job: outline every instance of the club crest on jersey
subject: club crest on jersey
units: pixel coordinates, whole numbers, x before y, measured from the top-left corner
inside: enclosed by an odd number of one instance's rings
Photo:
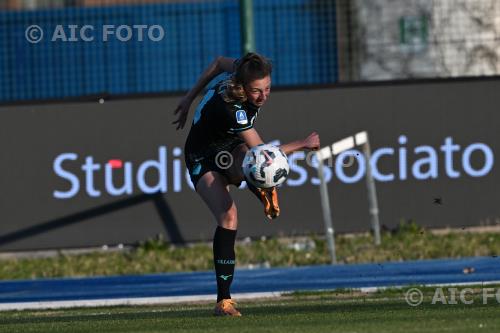
[[[248,119],[245,111],[244,110],[240,110],[236,112],[236,119],[238,124],[240,124],[244,125],[248,124]]]

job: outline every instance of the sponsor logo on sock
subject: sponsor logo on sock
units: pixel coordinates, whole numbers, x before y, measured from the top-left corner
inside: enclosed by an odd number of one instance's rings
[[[228,278],[232,276],[233,275],[220,275],[219,277],[226,281],[227,281]]]
[[[235,264],[235,260],[218,259],[217,258],[216,263],[219,264],[228,265]]]

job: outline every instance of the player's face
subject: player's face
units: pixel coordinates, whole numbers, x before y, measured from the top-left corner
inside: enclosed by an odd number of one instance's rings
[[[251,103],[260,108],[266,101],[270,94],[271,80],[270,76],[265,77],[251,82],[245,86],[245,91],[247,96],[247,100]]]

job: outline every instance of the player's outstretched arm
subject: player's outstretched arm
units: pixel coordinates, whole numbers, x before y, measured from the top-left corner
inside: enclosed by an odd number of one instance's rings
[[[313,132],[306,138],[302,140],[299,140],[284,144],[280,146],[281,150],[287,155],[293,152],[305,149],[312,150],[316,150],[320,148],[320,140],[319,135],[315,132]]]
[[[312,150],[316,150],[320,148],[320,140],[319,136],[316,132],[312,132],[309,136],[302,140],[299,140],[284,144],[279,147],[287,155],[293,152],[305,149]],[[256,146],[263,143],[263,142],[257,131],[254,128],[239,132],[239,137],[246,143],[249,148]]]
[[[177,124],[176,130],[184,128],[191,104],[196,97],[213,78],[224,72],[233,72],[233,68],[235,59],[219,56],[214,60],[200,76],[196,83],[181,100],[174,112],[174,115],[177,115],[177,119],[171,123],[173,124]]]

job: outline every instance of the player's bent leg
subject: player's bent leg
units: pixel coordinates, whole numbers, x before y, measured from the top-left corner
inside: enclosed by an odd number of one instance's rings
[[[247,187],[262,203],[264,207],[264,213],[270,220],[278,217],[280,213],[278,198],[276,188],[265,189],[261,189],[254,186],[247,180]],[[244,143],[232,150],[233,163],[229,169],[227,169],[226,173],[229,183],[238,186],[244,180],[246,180],[241,166],[248,148]]]
[[[206,173],[201,177],[196,186],[196,192],[201,196],[203,200],[209,208],[216,219],[218,225],[224,228],[233,230],[237,230],[237,208],[227,189],[228,181],[224,176],[217,172],[210,171]]]
[[[277,191],[275,187],[264,189],[257,188],[250,184],[248,187],[259,199],[263,203],[264,207],[264,212],[267,217],[272,220],[276,218],[280,215],[280,211],[278,198]]]
[[[235,253],[234,249],[237,225],[237,212],[236,207],[227,189],[227,181],[225,177],[217,172],[211,171],[203,175],[198,182],[196,186],[197,191],[212,212],[216,219],[218,225],[215,232],[213,243],[214,266],[216,275],[217,289],[217,303],[214,310],[214,315],[241,316],[241,314],[235,307],[236,303],[231,299],[230,292],[230,287],[233,279],[235,264]]]
[[[233,162],[231,166],[226,170],[226,175],[228,179],[229,183],[234,185],[239,186],[240,183],[245,180],[244,174],[241,166],[243,162],[245,155],[248,150],[247,145],[243,143],[239,145],[232,150],[231,154],[233,158]]]
[[[278,199],[277,191],[275,187],[271,187],[273,188],[265,189],[260,189],[261,197],[265,198],[260,200],[264,203],[265,211],[266,216],[270,219],[274,219],[278,217],[280,215],[280,211]]]

